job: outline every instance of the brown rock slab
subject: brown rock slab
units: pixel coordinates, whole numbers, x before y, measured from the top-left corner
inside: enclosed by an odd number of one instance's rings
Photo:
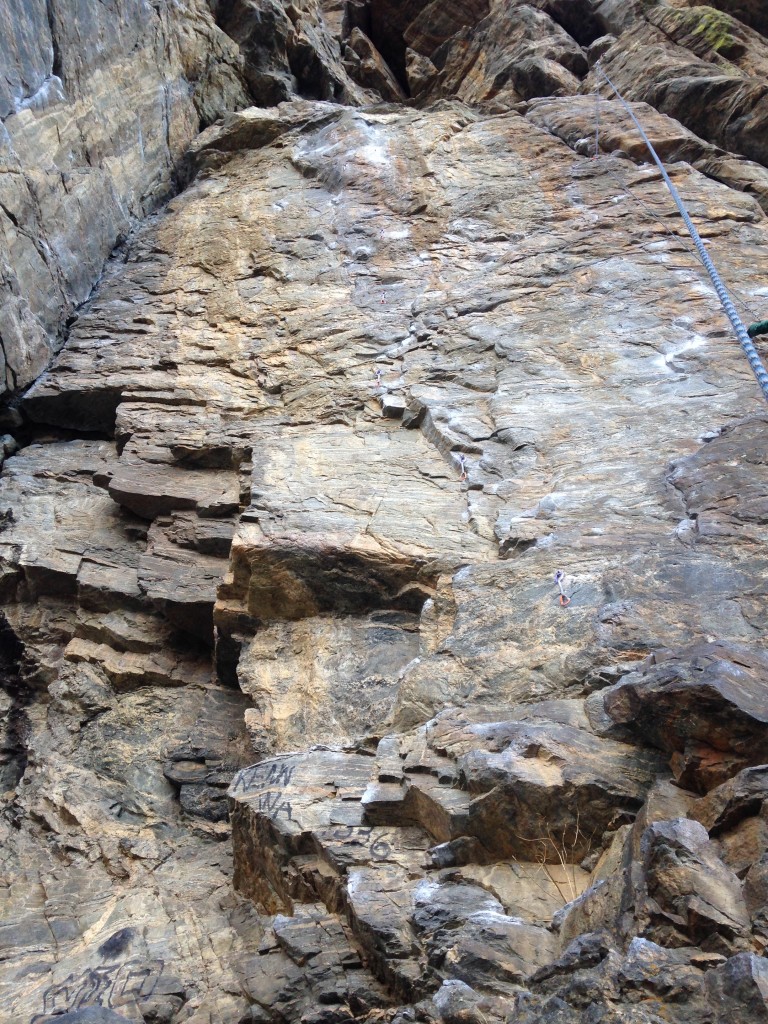
[[[361,617],[324,616],[265,624],[244,646],[236,668],[239,687],[256,705],[248,712],[247,723],[255,749],[264,755],[275,749],[296,749],[307,742],[342,743],[384,727],[396,697],[400,672],[419,653],[418,616],[403,612],[380,611]]]
[[[366,819],[380,824],[410,821],[424,826],[438,843],[450,842],[466,835],[476,838],[488,859],[516,858],[547,863],[578,863],[602,834],[632,819],[660,765],[658,760],[623,744],[596,743],[589,731],[544,721],[475,722],[469,714],[448,710],[412,737],[400,741],[401,776],[396,782],[374,783],[364,797]],[[379,779],[394,777],[384,761]]]
[[[170,466],[122,462],[109,479],[108,488],[111,498],[136,514],[149,520],[177,509],[192,509],[215,516],[226,516],[238,510],[239,492],[234,474],[181,470]]]
[[[762,765],[758,767],[745,769],[733,778],[712,790],[707,795],[692,805],[692,813],[707,829],[710,835],[717,835],[732,828],[742,820],[760,813],[764,803],[768,798],[768,766]]]
[[[688,516],[695,521],[696,536],[704,543],[731,543],[737,538],[756,543],[761,543],[768,518],[768,465],[765,454],[765,442],[768,425],[763,418],[753,418],[729,426],[696,453],[673,463],[669,481],[682,493]]]
[[[762,762],[768,753],[767,713],[764,698],[768,677],[768,664],[761,652],[729,647],[724,644],[707,644],[687,649],[659,653],[647,668],[626,678],[605,693],[602,701],[612,721],[642,735],[655,745],[673,754],[673,769],[682,784],[703,792],[734,774],[742,767]]]
[[[763,302],[764,216],[755,200],[763,172],[697,119],[760,145],[761,49],[749,34],[731,33],[744,51],[705,57],[681,15],[632,3],[428,4],[389,0],[373,9],[312,0],[290,7],[254,0],[217,11],[238,41],[233,66],[263,103],[303,93],[320,98],[235,114],[206,132],[191,160],[202,173],[122,250],[72,327],[65,350],[25,400],[36,427],[2,415],[3,430],[50,440],[4,459],[1,500],[0,765],[9,803],[0,820],[6,898],[0,1015],[68,1014],[96,977],[106,1009],[139,1020],[272,1024],[443,1017],[443,1024],[534,1021],[708,1024],[707,982],[728,1019],[757,1016],[763,964],[738,958],[766,948],[763,820],[747,780],[765,723],[744,695],[760,677],[765,628],[759,394],[708,285],[680,241],[680,226],[656,172],[626,159],[584,159],[590,85],[584,48],[605,31],[626,32],[605,54],[640,89],[671,85],[657,101],[677,123],[647,115],[667,155],[696,160],[669,167],[729,284],[751,308]],[[47,92],[3,120],[18,149],[21,123],[35,124],[27,140],[43,221],[89,222],[87,192],[110,161],[121,131],[89,149],[89,183],[59,173],[70,151],[72,99]],[[654,690],[655,707],[617,724],[605,710],[616,685],[641,688],[662,665],[668,649],[680,678],[710,673],[720,705]],[[13,272],[46,315],[58,304],[35,292],[35,212],[13,172],[0,214]],[[205,122],[227,106],[226,60],[188,39],[180,49]],[[0,332],[15,373],[39,338],[12,288]],[[388,73],[419,92],[412,106],[343,107],[377,98],[349,76]],[[147,168],[190,136],[168,106],[164,139],[143,131]],[[702,791],[715,838],[703,837],[691,792],[668,781],[668,757],[680,784]],[[113,433],[116,441],[56,442],[59,431]],[[211,681],[210,614],[216,596],[216,670],[229,689]],[[606,140],[632,143],[606,101]],[[719,656],[692,668],[691,645],[717,643]],[[112,51],[87,50],[111,82]],[[193,6],[155,13],[204,23]],[[96,81],[88,84],[89,115],[104,109]],[[577,95],[570,111],[532,101]],[[381,415],[393,395],[404,401],[402,418]],[[62,214],[47,189],[70,189]],[[61,57],[64,89],[80,80]],[[59,170],[37,167],[43,149]],[[92,281],[89,246],[80,278]]]
[[[419,434],[395,435],[387,430],[370,437],[338,428],[317,428],[309,432],[288,432],[281,438],[275,437],[254,471],[252,505],[245,511],[233,542],[231,578],[222,593],[226,601],[239,600],[252,617],[300,619],[330,610],[360,613],[380,606],[419,610],[439,573],[466,559],[490,557],[487,544],[462,528],[460,499],[443,462]]]

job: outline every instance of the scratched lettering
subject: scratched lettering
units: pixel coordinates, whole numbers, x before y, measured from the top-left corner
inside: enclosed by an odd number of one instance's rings
[[[285,786],[289,785],[292,780],[295,766],[286,762],[275,762],[270,767],[268,779],[268,783],[272,785]]]
[[[340,825],[333,830],[331,834],[331,838],[336,841],[346,841],[357,840],[366,843],[370,840],[371,835],[373,831],[372,827],[364,827],[349,825]]]
[[[43,1010],[45,1015],[62,1010],[78,1009],[88,1005],[103,1005],[102,998],[111,988],[117,967],[108,967],[90,968],[78,977],[70,974],[62,983],[50,987],[44,994]]]
[[[281,792],[273,791],[260,793],[258,801],[258,810],[264,812],[272,819],[276,819],[282,815],[289,820],[293,820],[292,815],[292,807],[289,801],[283,800]]]
[[[384,861],[391,855],[391,846],[382,837],[370,844],[369,851],[372,859],[376,861]]]
[[[374,828],[348,825],[341,825],[334,828],[330,833],[330,837],[333,841],[347,843],[358,843],[367,849],[372,859],[376,861],[382,861],[388,859],[392,851],[389,843],[379,834],[374,838]]]
[[[257,792],[263,789],[288,786],[291,782],[295,771],[295,765],[284,760],[254,765],[244,769],[239,773],[234,782],[233,793],[240,793]]]

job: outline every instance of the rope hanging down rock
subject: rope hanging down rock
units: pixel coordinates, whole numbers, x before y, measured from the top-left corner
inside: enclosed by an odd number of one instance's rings
[[[699,257],[711,280],[723,308],[733,328],[740,345],[758,382],[764,397],[768,402],[768,374],[750,337],[765,332],[754,328],[762,328],[766,323],[753,324],[748,331],[738,314],[730,297],[678,192],[636,115],[620,93],[598,61],[595,65],[596,70],[601,74],[633,121],[655,162],[658,167],[696,247]]]

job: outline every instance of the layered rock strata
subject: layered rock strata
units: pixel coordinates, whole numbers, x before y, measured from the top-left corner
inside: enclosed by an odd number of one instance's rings
[[[218,5],[201,0],[153,4],[122,0],[107,6],[95,0],[36,0],[6,7],[0,13],[3,47],[0,81],[0,300],[0,394],[28,387],[60,347],[72,312],[87,300],[113,248],[124,241],[134,226],[177,190],[184,180],[183,155],[197,133],[223,115],[256,102],[270,104],[302,94],[357,104],[388,98],[401,99],[403,94],[363,32],[350,36],[348,45],[342,43],[343,20],[326,16],[315,0],[291,8],[292,19],[279,3],[258,2]]]
[[[595,97],[579,95],[601,32],[605,66],[631,66],[635,38],[696,8],[584,3],[580,19],[561,4],[434,6],[389,3],[373,9],[304,6],[212,5],[212,18],[237,41],[242,88],[273,90],[280,105],[231,113],[196,137],[184,159],[190,186],[134,233],[71,328],[63,351],[23,398],[22,449],[5,460],[0,491],[0,591],[2,595],[3,961],[0,1020],[266,1024],[588,1022],[768,1020],[766,620],[767,422],[758,390],[654,168],[644,164],[625,113],[603,93],[601,155],[592,159]],[[741,310],[763,313],[766,191],[762,155],[726,152],[720,135],[637,105]],[[749,18],[737,87],[744,89],[761,45],[759,11]],[[418,65],[424,90],[410,101],[351,108],[378,95],[401,100]],[[690,31],[664,51],[705,62]],[[286,100],[302,80],[311,98]]]
[[[173,190],[181,157],[200,127],[233,107],[247,105],[236,46],[214,23],[206,3],[194,0],[184,5],[86,2],[78,6],[58,0],[4,6],[1,18],[5,69],[0,81],[2,168],[0,172],[0,254],[2,259],[0,333],[0,390],[14,390],[29,384],[46,365],[59,343],[66,318],[88,297],[110,252],[132,227]]]

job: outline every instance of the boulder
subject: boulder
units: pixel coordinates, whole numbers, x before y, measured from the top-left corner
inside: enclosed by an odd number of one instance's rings
[[[672,756],[671,766],[681,784],[704,792],[735,774],[744,766],[763,763],[768,755],[768,719],[764,699],[768,678],[768,662],[762,652],[716,643],[657,653],[645,668],[627,677],[604,693],[602,702],[613,723],[629,728]]]

